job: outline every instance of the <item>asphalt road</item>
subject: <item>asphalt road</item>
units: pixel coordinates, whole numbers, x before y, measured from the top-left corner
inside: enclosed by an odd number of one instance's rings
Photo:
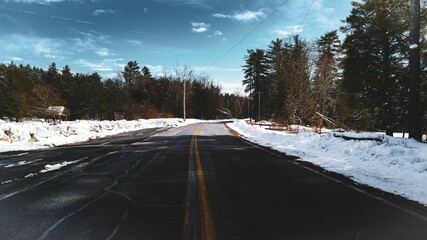
[[[269,152],[233,136],[219,123],[192,125],[167,131],[160,129],[151,129],[95,140],[82,144],[78,144],[37,151],[0,153],[0,239],[208,239],[292,239],[363,240],[402,239],[408,240],[427,239],[427,214],[402,204],[359,189],[297,164],[292,158]],[[46,171],[46,164],[69,163],[58,170]]]

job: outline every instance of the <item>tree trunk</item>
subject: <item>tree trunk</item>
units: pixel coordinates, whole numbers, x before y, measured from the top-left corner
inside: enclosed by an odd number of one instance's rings
[[[420,93],[420,51],[419,47],[420,27],[420,0],[411,0],[411,16],[410,39],[410,53],[409,66],[410,66],[409,83],[409,137],[421,141],[422,137],[421,118]]]
[[[393,136],[393,129],[387,128],[386,131],[386,135],[391,136]]]

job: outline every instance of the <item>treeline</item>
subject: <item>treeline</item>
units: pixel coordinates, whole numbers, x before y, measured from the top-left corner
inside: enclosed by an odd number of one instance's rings
[[[185,82],[186,108],[186,116],[201,119],[210,119],[230,117],[242,117],[247,114],[242,107],[247,105],[246,98],[231,94],[221,94],[220,87],[209,79],[207,75],[198,75],[189,67],[177,67],[173,73],[166,73],[159,77],[153,77],[147,67],[139,68],[137,61],[130,61],[119,74],[117,78],[104,80],[96,73],[89,74],[73,73],[67,65],[59,70],[54,62],[46,70],[35,67],[19,65],[13,63],[7,64],[0,64],[0,116],[18,120],[26,118],[43,117],[48,106],[66,106],[69,120],[80,119],[88,119],[111,120],[123,118],[130,119],[165,117],[183,117],[183,106],[184,84]]]
[[[296,36],[284,40],[280,39],[273,40],[267,49],[250,49],[245,57],[244,71],[246,76],[243,82],[251,100],[251,116],[257,119],[274,118],[285,123],[299,123],[307,125],[318,125],[327,124],[332,127],[347,127],[360,130],[385,130],[389,135],[394,131],[408,131],[409,54],[410,48],[419,48],[421,53],[421,98],[422,126],[425,133],[427,126],[427,63],[426,18],[421,18],[421,37],[419,46],[409,46],[409,38],[410,14],[408,1],[394,0],[364,0],[359,2],[353,2],[353,8],[340,30],[345,34],[345,40],[340,42],[337,30],[326,33],[316,41],[310,43]],[[421,10],[421,16],[427,16],[425,5]]]

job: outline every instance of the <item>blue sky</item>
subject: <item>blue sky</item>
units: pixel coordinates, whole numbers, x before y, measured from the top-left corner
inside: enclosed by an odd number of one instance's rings
[[[154,75],[173,70],[177,66],[188,65],[197,71],[209,74],[214,81],[220,83],[224,92],[232,93],[242,91],[241,82],[243,78],[241,67],[244,63],[243,58],[249,48],[266,48],[271,40],[278,38],[286,38],[293,34],[298,34],[307,40],[314,40],[326,32],[339,28],[351,9],[351,0],[159,0],[0,0],[0,62],[22,64],[46,68],[54,61],[60,69],[68,64],[73,72],[89,73],[97,72],[105,78],[115,76],[127,62],[135,60],[142,66],[148,66]],[[219,59],[246,35],[261,23],[259,27],[225,56]],[[278,11],[274,11],[284,3]]]

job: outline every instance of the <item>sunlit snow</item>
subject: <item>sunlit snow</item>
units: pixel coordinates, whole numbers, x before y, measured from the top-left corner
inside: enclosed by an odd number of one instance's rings
[[[0,152],[22,150],[28,150],[44,148],[80,142],[125,132],[138,130],[148,128],[176,127],[197,122],[198,120],[192,119],[188,119],[184,122],[182,119],[176,118],[170,119],[145,119],[130,121],[123,120],[117,121],[91,121],[87,120],[75,121],[64,121],[59,124],[50,124],[46,122],[40,121],[8,122],[0,120]]]
[[[375,187],[419,202],[427,206],[427,144],[420,143],[409,139],[391,137],[376,133],[372,134],[340,133],[350,137],[375,138],[380,138],[382,141],[367,141],[345,140],[333,132],[321,134],[303,131],[297,134],[292,134],[283,132],[267,130],[258,126],[252,126],[243,121],[237,120],[227,125],[240,133],[248,140],[300,158],[301,160],[311,162],[328,170],[345,175],[357,182]],[[201,120],[190,119],[185,122],[181,119],[151,119],[149,120],[125,121],[65,121],[56,125],[49,124],[41,121],[11,122],[0,121],[0,152],[9,151],[38,149],[79,142],[115,134],[147,128],[168,127],[176,127],[197,122]],[[53,165],[46,165],[40,173],[57,170],[70,163],[64,162]],[[2,166],[5,168],[28,164],[32,162],[21,161],[13,165]],[[34,173],[24,177],[32,177],[38,173]],[[13,181],[9,180],[0,184],[6,184]]]

